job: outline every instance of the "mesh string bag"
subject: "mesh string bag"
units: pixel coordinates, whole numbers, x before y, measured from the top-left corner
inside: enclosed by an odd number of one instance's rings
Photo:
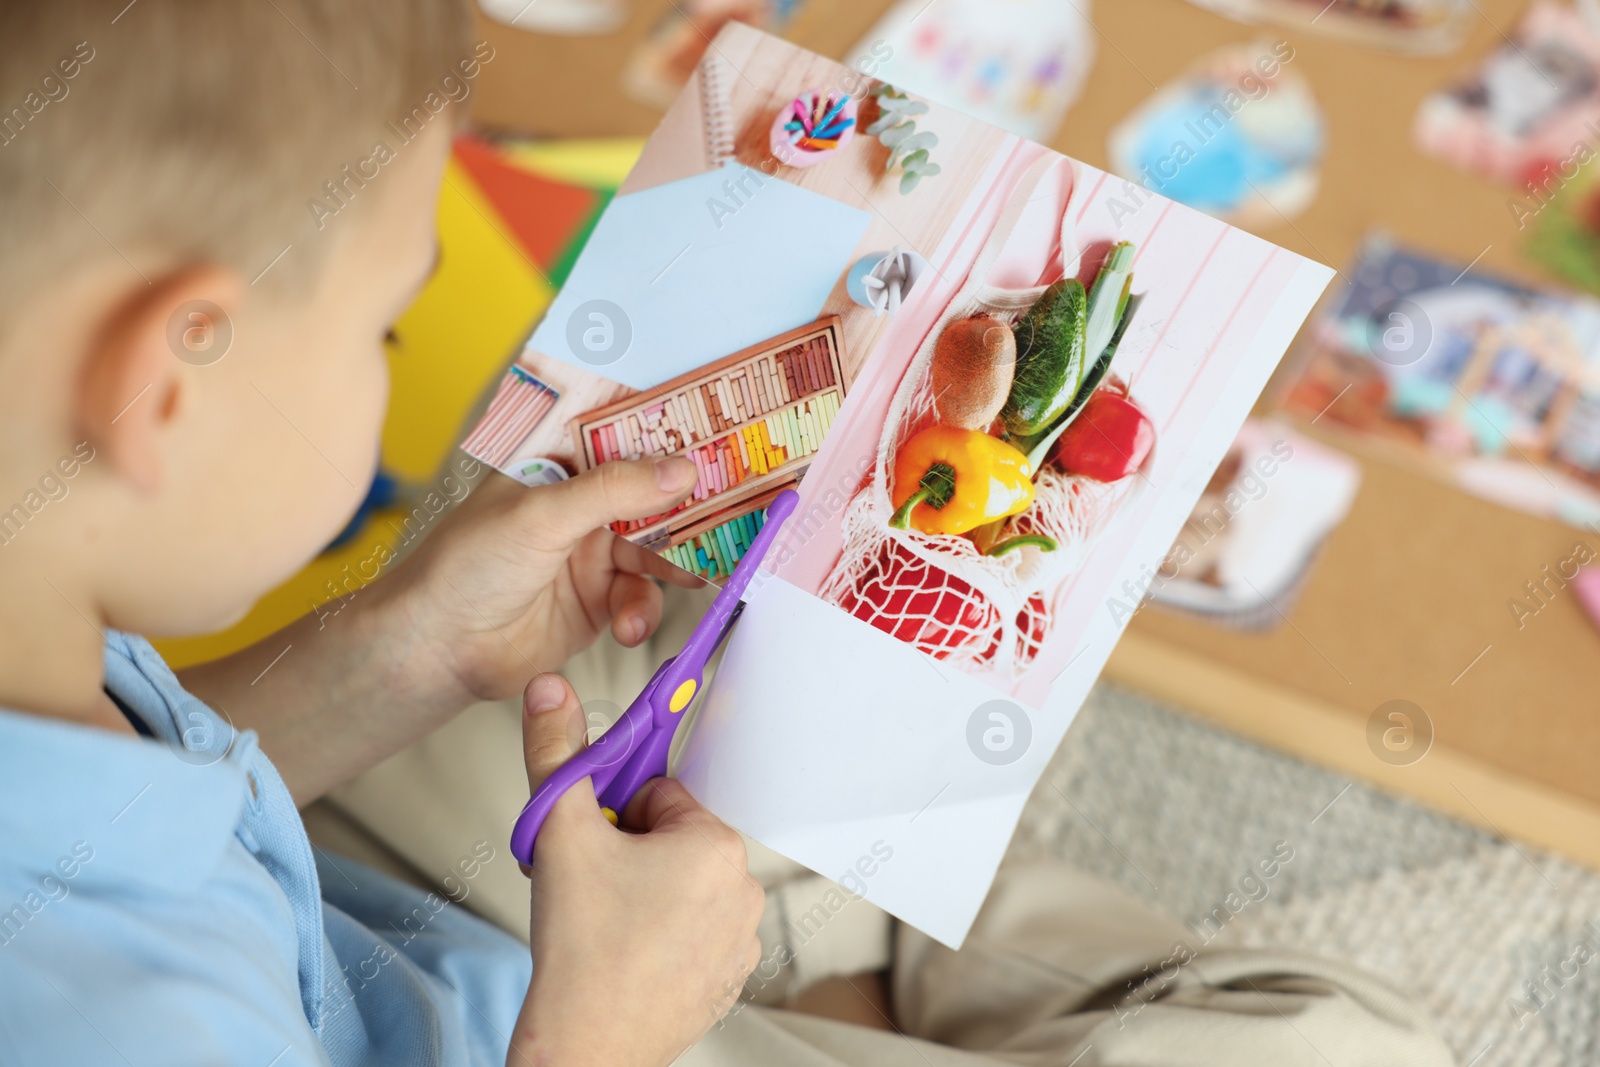
[[[1081,567],[1096,534],[1134,491],[1138,478],[1107,484],[1046,467],[1036,478],[1034,504],[1005,521],[1000,538],[1042,534],[1057,542],[1054,552],[1026,546],[996,557],[984,556],[968,538],[896,529],[888,524],[895,509],[890,497],[896,452],[908,439],[935,422],[930,366],[937,336],[949,322],[982,313],[1013,324],[1047,288],[1000,289],[984,282],[1043,173],[1052,165],[1071,165],[1058,157],[1045,157],[1021,178],[964,283],[920,344],[892,398],[869,480],[844,509],[841,553],[819,591],[819,597],[936,659],[969,671],[991,670],[1015,678],[1031,666],[1053,629],[1052,599],[1060,583]],[[1064,258],[1070,247],[1069,212],[1063,216],[1060,246]]]

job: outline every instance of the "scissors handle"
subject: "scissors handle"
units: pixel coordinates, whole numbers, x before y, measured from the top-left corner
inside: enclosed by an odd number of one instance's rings
[[[563,763],[539,785],[521,811],[513,827],[510,844],[513,853],[522,863],[530,863],[536,837],[545,819],[558,800],[573,786],[585,778],[590,778],[597,793],[606,788],[638,747],[637,738],[652,729],[652,711],[649,698],[667,664],[663,664],[646,688],[621,717],[593,744],[589,745]]]
[[[663,777],[667,774],[669,753],[675,736],[675,731],[654,729],[644,739],[606,788],[596,784],[602,809],[621,815],[641,787],[652,778]]]
[[[523,864],[531,863],[536,837],[551,809],[566,791],[585,778],[590,778],[602,808],[614,822],[643,784],[652,778],[665,776],[671,746],[684,712],[703,685],[705,667],[736,617],[743,594],[781,527],[798,504],[798,493],[785,489],[770,502],[763,525],[708,610],[677,655],[665,661],[627,710],[598,741],[567,760],[536,789],[513,825],[511,851]]]

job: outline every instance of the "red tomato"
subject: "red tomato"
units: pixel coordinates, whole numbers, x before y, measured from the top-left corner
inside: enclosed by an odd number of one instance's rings
[[[1058,440],[1052,452],[1053,461],[1063,470],[1103,482],[1119,481],[1137,471],[1147,459],[1155,441],[1155,431],[1150,419],[1127,397],[1113,390],[1102,389],[1095,392],[1086,402],[1083,409]]]

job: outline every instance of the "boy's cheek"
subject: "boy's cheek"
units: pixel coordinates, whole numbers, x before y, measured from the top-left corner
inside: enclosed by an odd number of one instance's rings
[[[378,466],[380,436],[388,392],[387,369],[381,353],[366,361],[327,343],[306,345],[291,359],[279,358],[277,373],[265,375],[244,374],[237,408],[220,417],[225,438],[217,443],[218,462],[207,475],[213,480],[218,469],[251,472],[236,484],[244,499],[210,490],[206,495],[227,508],[226,524],[262,551],[235,556],[255,555],[263,567],[256,577],[270,585],[287,576],[342,529],[363,500]],[[274,354],[292,352],[298,336],[274,346]],[[243,372],[247,361],[241,360],[236,370]]]
[[[333,464],[364,492],[376,468],[380,438],[389,398],[390,380],[387,358],[375,344],[370,355],[328,346],[313,359],[300,361],[295,381],[285,383],[303,399],[299,403],[318,429],[306,428],[307,436],[328,452]]]

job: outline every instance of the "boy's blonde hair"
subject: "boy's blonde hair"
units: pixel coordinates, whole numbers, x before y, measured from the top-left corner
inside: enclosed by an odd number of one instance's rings
[[[77,259],[114,250],[146,279],[169,262],[212,262],[234,267],[249,282],[281,254],[318,257],[338,212],[360,200],[369,183],[383,180],[372,159],[380,141],[392,159],[428,123],[459,122],[483,55],[470,44],[471,16],[460,0],[0,0],[0,310]]]

